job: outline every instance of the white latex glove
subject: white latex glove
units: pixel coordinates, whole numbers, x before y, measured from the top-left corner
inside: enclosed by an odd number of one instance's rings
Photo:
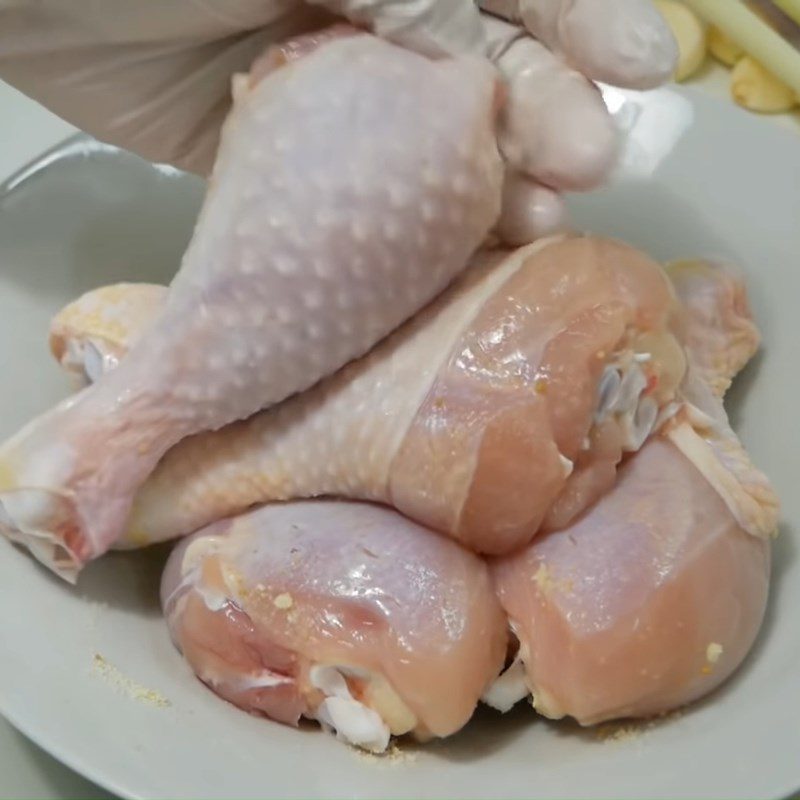
[[[527,242],[562,225],[564,214],[560,191],[589,189],[602,182],[613,164],[616,150],[614,129],[601,98],[588,78],[631,88],[649,88],[670,77],[678,54],[673,38],[649,0],[484,0],[481,5],[512,24],[481,13],[470,0],[135,0],[0,0],[0,77],[95,137],[124,147],[151,159],[206,174],[214,160],[220,127],[229,109],[231,75],[245,71],[267,45],[318,29],[344,17],[402,45],[433,56],[454,53],[477,53],[491,57],[508,81],[508,99],[500,124],[499,143],[509,165],[503,215],[497,230],[510,244]]]

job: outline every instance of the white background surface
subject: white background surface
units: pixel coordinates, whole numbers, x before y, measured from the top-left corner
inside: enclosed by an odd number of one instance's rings
[[[0,717],[0,798],[38,799],[47,800],[54,798],[84,798],[91,800],[110,796],[60,764],[27,740]],[[0,82],[0,181],[22,165],[17,161],[10,163],[4,153],[25,151],[30,159],[70,134],[74,129]]]
[[[0,719],[0,798],[106,798],[110,796],[59,764]],[[0,119],[0,181],[21,164],[16,158],[13,164],[3,157],[6,152],[23,152],[32,157],[72,132],[70,127],[4,85],[0,82]],[[724,70],[711,66],[704,71],[698,82],[715,94],[724,94],[727,90],[727,76]],[[800,113],[775,118],[764,124],[786,124],[800,130]]]

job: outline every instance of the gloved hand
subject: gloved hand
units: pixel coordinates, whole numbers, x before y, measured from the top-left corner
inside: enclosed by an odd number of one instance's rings
[[[592,79],[630,88],[650,88],[669,78],[678,56],[674,39],[650,0],[482,0],[483,14],[471,0],[145,0],[0,0],[0,77],[95,137],[124,147],[150,159],[206,174],[214,160],[220,127],[229,108],[231,75],[245,71],[267,45],[318,29],[344,17],[402,45],[433,56],[459,52],[491,57],[507,80],[508,99],[500,123],[499,144],[509,166],[500,234],[509,243],[527,242],[561,225],[564,214],[560,191],[590,189],[603,181],[614,162],[616,143],[612,122]]]

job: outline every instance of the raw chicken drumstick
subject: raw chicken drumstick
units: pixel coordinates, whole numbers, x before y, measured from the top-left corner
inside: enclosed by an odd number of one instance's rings
[[[614,718],[654,715],[684,705],[713,690],[739,666],[759,630],[768,594],[770,545],[767,539],[752,536],[740,527],[717,492],[670,441],[658,435],[621,468],[616,486],[579,520],[564,530],[543,534],[519,554],[499,561],[494,568],[499,595],[520,644],[517,660],[486,699],[503,710],[531,692],[536,710],[552,719],[568,715],[587,725]]]
[[[486,565],[474,555],[388,509],[364,503],[307,501],[267,506],[232,520],[217,523],[182,542],[172,553],[162,581],[162,600],[173,639],[197,675],[219,695],[245,710],[295,725],[302,715],[335,729],[341,739],[370,750],[383,751],[392,735],[412,734],[421,739],[451,735],[469,720],[482,693],[502,667],[507,645],[507,623],[495,596]]]
[[[434,297],[461,271],[499,216],[503,169],[495,141],[497,82],[493,67],[478,58],[431,61],[365,34],[336,39],[256,80],[240,81],[198,224],[161,315],[135,345],[121,367],[24,429],[0,450],[0,529],[66,578],[111,546],[122,534],[135,492],[169,448],[185,437],[239,420],[306,388],[366,351]]]
[[[369,354],[311,390],[249,420],[184,441],[169,453],[136,498],[124,546],[135,546],[180,536],[261,502],[327,495],[379,501],[393,506],[419,522],[448,533],[475,551],[501,554],[528,542],[553,508],[563,520],[577,514],[611,485],[623,450],[636,451],[651,432],[660,410],[670,403],[683,376],[684,354],[669,328],[676,307],[664,270],[644,255],[620,243],[589,237],[541,242],[513,253],[488,255],[432,305]],[[97,349],[121,345],[95,311],[96,297],[91,294],[66,311],[54,326],[54,349],[60,353]],[[81,308],[85,306],[92,320],[80,334]]]
[[[497,562],[495,568],[501,595],[521,644],[516,660],[485,696],[490,703],[504,710],[532,690],[539,710],[550,716],[573,715],[586,724],[620,716],[648,714],[673,708],[714,689],[736,668],[748,650],[759,627],[767,591],[769,552],[767,542],[744,533],[723,499],[686,456],[664,437],[657,437],[622,468],[619,485],[579,521],[559,533],[546,534],[520,555]],[[708,390],[698,397],[698,373],[714,386],[725,387],[755,352],[759,338],[749,312],[743,283],[726,268],[699,261],[668,266],[667,272],[684,303],[672,320],[688,344],[694,375],[694,399],[713,407],[714,397]],[[152,299],[154,286],[101,289],[74,303],[53,322],[53,348],[69,369],[112,363],[145,320],[141,315]],[[768,485],[753,468],[725,423],[707,440],[710,430],[690,426],[701,421],[696,411],[689,418],[680,410],[666,429],[669,437],[682,430],[694,447],[688,451],[706,471],[727,472],[737,490],[762,511],[751,519],[754,533],[766,533],[774,523],[777,507]],[[722,440],[740,451],[738,460],[717,460],[712,446]],[[354,518],[372,512],[372,506],[349,505]],[[392,524],[405,531],[408,522],[397,516]],[[286,513],[307,503],[281,506]],[[191,662],[202,676],[203,660]],[[748,495],[747,484],[761,491]],[[748,468],[736,476],[736,464]]]
[[[195,672],[218,694],[243,708],[294,724],[302,713],[336,729],[340,738],[368,749],[383,750],[392,734],[412,732],[421,737],[452,734],[471,714],[479,690],[498,668],[503,652],[503,623],[487,593],[485,572],[457,546],[435,537],[399,515],[367,504],[298,502],[273,506],[213,526],[179,545],[164,576],[165,607],[173,634]],[[525,552],[496,565],[500,593],[522,644],[513,665],[485,695],[488,702],[505,709],[533,688],[537,708],[549,716],[572,715],[584,722],[665,711],[713,690],[740,663],[758,629],[766,602],[769,545],[739,528],[721,498],[672,444],[657,436],[622,468],[619,485],[580,521],[562,533],[544,535]],[[725,332],[744,329],[748,317],[724,313],[734,283],[726,272],[697,263],[704,304],[685,307],[683,332],[694,335],[702,323],[711,335],[705,341],[704,363],[728,364],[730,378],[757,346],[755,327],[749,345]],[[722,351],[729,346],[740,353],[738,360]],[[375,626],[370,607],[387,626]]]
[[[516,659],[485,698],[503,711],[531,692],[536,710],[549,717],[573,716],[584,725],[614,718],[652,715],[689,703],[720,685],[742,663],[760,627],[768,594],[770,551],[768,537],[777,523],[777,499],[762,475],[752,465],[724,419],[709,429],[696,409],[692,415],[681,412],[620,469],[617,485],[575,523],[559,531],[542,535],[519,554],[495,561],[493,568],[500,598],[520,645]],[[669,270],[679,293],[688,300],[683,321],[692,369],[706,373],[715,387],[725,387],[755,351],[759,337],[749,313],[743,284],[723,269],[704,263],[685,263]],[[699,394],[685,386],[693,401]]]

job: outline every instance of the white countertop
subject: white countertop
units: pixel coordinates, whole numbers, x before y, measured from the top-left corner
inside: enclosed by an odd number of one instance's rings
[[[0,799],[35,800],[112,798],[109,794],[91,784],[49,756],[0,718]],[[0,82],[0,106],[3,110],[3,124],[0,128],[0,181],[17,168],[19,163],[11,164],[3,154],[13,149],[19,153],[19,142],[24,142],[24,148],[31,158],[70,134],[74,129]],[[722,97],[728,94],[728,71],[710,62],[693,82]],[[800,112],[772,117],[770,123],[784,125],[800,132]],[[7,147],[13,139],[16,148]]]

